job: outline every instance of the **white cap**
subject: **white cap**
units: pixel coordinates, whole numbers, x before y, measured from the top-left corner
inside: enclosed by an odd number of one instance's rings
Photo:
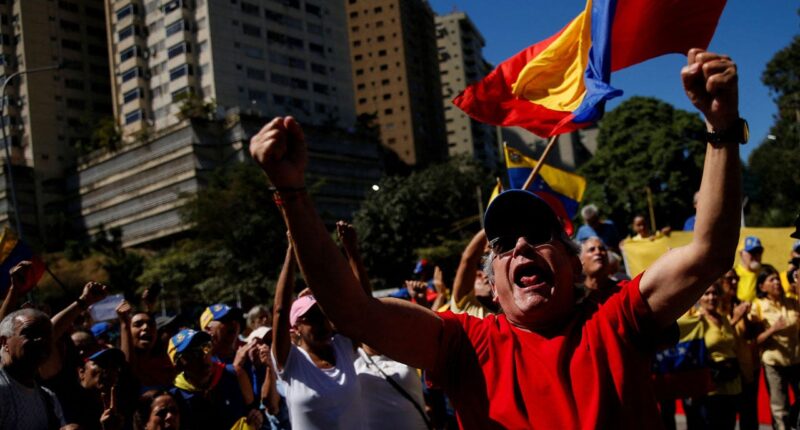
[[[255,339],[263,339],[267,334],[271,332],[272,328],[271,327],[261,326],[252,331],[246,338],[246,342],[249,343]]]

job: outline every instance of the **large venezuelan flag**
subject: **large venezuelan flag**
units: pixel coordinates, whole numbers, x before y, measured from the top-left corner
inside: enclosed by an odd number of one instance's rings
[[[35,285],[44,273],[44,264],[40,257],[34,254],[32,250],[22,241],[18,237],[13,231],[5,226],[0,236],[0,297],[5,297],[5,293],[10,285],[10,277],[9,272],[12,268],[23,260],[27,260],[33,262],[33,281],[30,286]],[[27,293],[27,290],[17,292],[23,294]]]
[[[571,235],[573,228],[571,220],[576,214],[586,188],[586,180],[581,176],[544,164],[540,170],[538,175],[528,189],[543,199],[552,207],[554,211],[564,222],[567,233]],[[515,189],[521,189],[531,172],[538,162],[526,156],[516,149],[504,145],[505,156],[510,188]]]
[[[597,121],[603,116],[605,101],[622,95],[622,91],[610,86],[610,76],[612,72],[667,53],[685,53],[693,47],[706,48],[710,42],[726,0],[588,0],[585,10],[557,34],[524,50],[502,63],[481,81],[467,88],[453,102],[475,120],[495,125],[520,126],[542,137],[547,137],[579,129]]]

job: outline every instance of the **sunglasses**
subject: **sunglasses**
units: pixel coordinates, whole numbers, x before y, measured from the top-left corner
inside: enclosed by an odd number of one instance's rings
[[[489,243],[490,248],[496,255],[500,256],[509,252],[515,248],[519,238],[520,237],[524,238],[528,245],[535,247],[552,242],[555,238],[553,232],[549,230],[541,230],[537,231],[531,231],[526,234],[501,236],[491,240]]]

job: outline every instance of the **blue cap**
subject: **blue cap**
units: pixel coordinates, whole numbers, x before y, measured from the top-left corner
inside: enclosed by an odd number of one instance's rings
[[[177,361],[178,355],[180,354],[191,346],[200,343],[206,343],[211,341],[211,336],[206,332],[189,329],[183,329],[170,339],[167,352],[174,365]]]
[[[224,304],[215,304],[206,308],[203,312],[200,317],[200,328],[204,331],[211,321],[219,320],[226,316],[231,312],[232,308]]]
[[[112,326],[109,322],[99,322],[92,325],[91,329],[92,335],[96,338],[103,335],[108,333]]]
[[[502,236],[514,236],[518,237],[525,234],[533,229],[537,230],[543,228],[559,231],[562,229],[561,224],[550,206],[542,199],[530,191],[518,189],[511,189],[501,193],[489,204],[484,217],[484,227],[488,242]]]
[[[98,364],[99,366],[104,367],[109,364],[113,364],[122,365],[126,360],[124,354],[120,349],[114,348],[105,348],[107,349],[102,349],[94,353],[85,359],[84,361],[92,361]]]
[[[763,247],[758,237],[752,236],[745,237],[744,250],[749,253],[763,251]]]

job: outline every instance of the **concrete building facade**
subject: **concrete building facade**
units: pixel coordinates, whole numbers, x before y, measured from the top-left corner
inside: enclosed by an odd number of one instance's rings
[[[122,229],[122,246],[150,245],[160,240],[168,239],[191,228],[181,217],[181,209],[191,197],[205,186],[207,176],[216,169],[231,163],[251,162],[247,148],[250,137],[258,131],[266,119],[262,117],[249,117],[232,110],[225,121],[182,121],[148,140],[127,145],[119,151],[111,153],[98,153],[86,160],[68,180],[71,197],[68,212],[74,229],[93,235],[101,230]],[[315,202],[326,222],[331,224],[340,219],[351,219],[354,212],[382,175],[379,144],[372,139],[366,139],[353,133],[325,127],[305,126],[305,132],[309,150],[308,183],[315,193]]]
[[[99,118],[110,113],[108,53],[105,32],[105,14],[101,3],[91,0],[0,0],[0,76],[7,77],[16,72],[24,73],[10,82],[6,91],[4,118],[6,135],[10,142],[15,186],[19,201],[24,238],[36,242],[45,235],[47,227],[58,223],[57,217],[63,213],[64,176],[75,165],[76,153],[75,148],[90,138],[92,128]],[[13,210],[5,185],[0,204],[0,222],[11,222]],[[37,69],[53,67],[59,65],[59,69],[33,72]],[[3,168],[3,184],[7,182],[7,169]]]
[[[469,85],[480,80],[493,69],[482,56],[482,50],[485,45],[483,37],[469,17],[464,12],[455,12],[450,14],[436,17],[436,31],[442,89],[443,103],[449,156],[466,154],[477,160],[490,169],[495,169],[498,164],[498,152],[496,127],[473,120],[453,104],[452,100]]]
[[[441,89],[437,56],[434,15],[426,0],[346,0],[346,5],[356,107],[356,114],[375,117],[382,144],[407,165],[426,164],[444,159],[447,155],[443,113],[441,107]]]
[[[328,124],[351,128],[355,122],[344,4],[320,0],[105,0],[108,17],[108,34],[114,78],[113,92],[115,113],[124,135],[129,136],[146,129],[153,131],[163,130],[180,122],[177,114],[183,98],[191,96],[216,105],[218,118],[231,108],[237,108],[267,117],[291,114],[303,123]]]

